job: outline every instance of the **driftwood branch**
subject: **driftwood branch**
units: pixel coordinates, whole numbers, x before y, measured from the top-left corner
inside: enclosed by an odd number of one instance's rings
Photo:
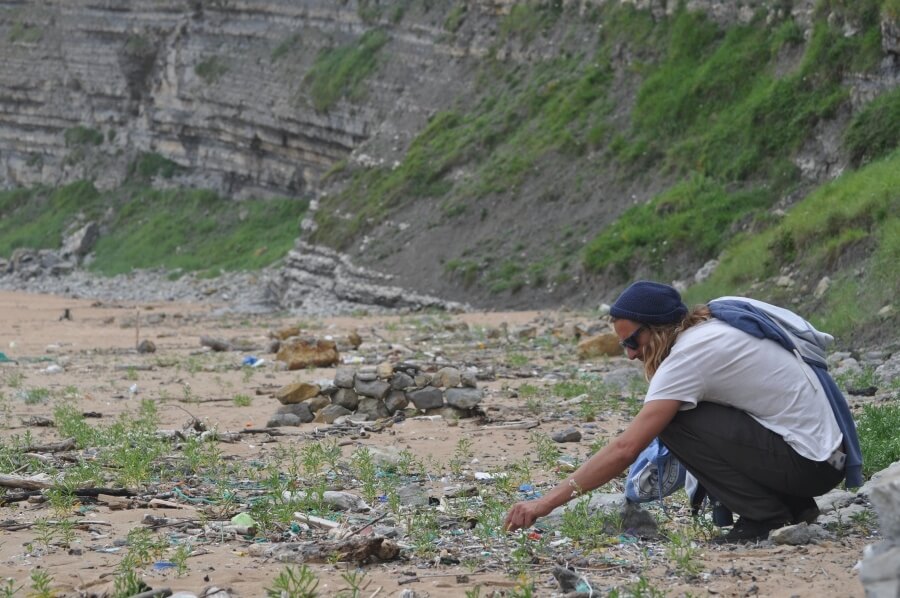
[[[266,547],[255,545],[261,547],[251,551],[262,553],[256,556],[266,556],[282,562],[293,563],[323,563],[332,562],[336,560],[340,562],[351,562],[360,564],[372,561],[389,561],[398,557],[400,550],[398,545],[392,541],[383,537],[366,537],[354,536],[341,540],[335,541],[300,543],[284,543]]]
[[[536,420],[523,420],[517,421],[507,422],[484,426],[482,430],[525,430],[540,426],[540,422]]]
[[[51,488],[54,484],[50,481],[32,478],[28,478],[15,475],[0,474],[0,486],[9,488],[13,488],[29,490],[39,490]]]
[[[28,452],[39,453],[52,453],[73,450],[76,448],[76,442],[75,438],[68,438],[58,442],[39,445],[32,445],[24,449]]]

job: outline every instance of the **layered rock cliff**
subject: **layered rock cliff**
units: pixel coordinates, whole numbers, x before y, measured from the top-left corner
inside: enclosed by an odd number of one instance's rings
[[[430,114],[452,101],[471,80],[473,63],[491,51],[512,62],[552,57],[560,50],[552,45],[496,45],[500,20],[516,2],[512,0],[473,0],[458,4],[407,0],[392,3],[335,1],[167,0],[21,0],[0,2],[0,182],[3,186],[56,185],[81,178],[95,178],[102,188],[122,183],[128,162],[139,152],[156,152],[191,170],[188,183],[214,187],[228,193],[270,193],[300,195],[315,189],[321,175],[365,141],[376,139],[378,155],[361,158],[388,164],[400,154]],[[376,76],[367,81],[365,101],[340,101],[322,111],[315,108],[306,78],[320,51],[352,43],[377,26],[389,32],[389,48]],[[748,20],[759,7],[770,4],[761,0],[739,3],[693,0],[688,8],[706,11],[721,22]],[[449,13],[463,5],[470,18],[452,37],[444,26]],[[678,3],[655,0],[634,0],[633,5],[663,15],[672,12]],[[792,10],[801,22],[808,22],[812,1],[806,0]],[[580,0],[579,10],[603,1]]]
[[[0,5],[0,186],[52,185],[88,177],[101,189],[121,185],[138,155],[155,153],[183,167],[173,178],[155,183],[213,188],[230,197],[281,195],[314,199],[337,219],[353,218],[353,203],[329,201],[348,181],[324,176],[343,169],[390,168],[400,163],[431,117],[451,107],[462,111],[487,72],[478,68],[487,58],[502,66],[495,76],[593,47],[603,26],[585,17],[608,3],[631,5],[662,20],[675,13],[681,3],[674,0],[572,0],[528,3],[562,15],[548,28],[509,20],[519,2],[504,0],[441,2],[434,0],[190,0],[6,0]],[[630,206],[642,203],[673,182],[664,170],[626,177],[599,151],[575,160],[549,152],[537,183],[493,193],[461,221],[434,217],[456,210],[437,199],[408,198],[402,209],[388,211],[349,238],[325,238],[327,244],[345,249],[367,266],[395,274],[394,284],[468,302],[474,291],[447,275],[447,264],[474,253],[519,256],[525,261],[561,259],[546,249],[572,242],[574,252]],[[808,39],[816,2],[691,0],[683,4],[723,25],[792,18]],[[835,140],[850,116],[846,110],[821,125],[794,159],[808,182],[836,177],[847,164]],[[883,69],[845,82],[852,95],[851,112],[898,83],[900,47],[895,21],[885,20],[882,29]],[[614,94],[609,127],[628,121],[644,56],[623,45],[614,49],[611,61]],[[534,293],[498,296],[481,289],[480,302],[517,306],[556,303],[572,295],[574,284],[584,296],[594,291],[576,274],[565,284],[535,284]],[[372,63],[364,80],[343,72],[321,73],[344,66],[321,60],[324,54],[346,51]],[[847,37],[858,34],[853,21],[836,12],[831,16]],[[452,180],[464,180],[472,170],[459,166],[442,174]],[[781,68],[793,69],[800,54],[787,55]],[[329,76],[340,89],[319,88]],[[586,162],[593,171],[582,183]]]

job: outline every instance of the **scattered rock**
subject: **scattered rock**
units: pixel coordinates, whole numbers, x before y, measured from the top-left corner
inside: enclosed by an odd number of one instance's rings
[[[446,399],[447,405],[458,409],[469,410],[473,408],[479,404],[483,398],[481,390],[474,388],[462,387],[464,388],[448,388],[444,393]]]
[[[577,353],[580,360],[588,359],[605,356],[621,356],[623,352],[617,336],[611,333],[602,333],[587,338],[579,342],[577,346]]]
[[[387,380],[391,378],[393,374],[394,370],[392,364],[387,362],[382,362],[376,366],[376,377]]]
[[[773,530],[769,534],[769,540],[776,544],[801,545],[808,544],[813,541],[823,539],[828,536],[827,532],[819,525],[813,524],[810,525],[804,522],[796,525],[792,525]]]
[[[217,352],[221,352],[230,351],[232,348],[230,343],[223,339],[206,336],[201,336],[200,340],[200,344],[209,348]]]
[[[582,438],[581,432],[575,428],[567,428],[567,429],[555,432],[551,436],[552,440],[558,443],[564,443],[579,442]]]
[[[400,503],[405,506],[427,506],[429,502],[428,492],[420,484],[414,483],[400,487],[397,491],[400,499]]]
[[[404,372],[395,372],[391,378],[390,384],[392,389],[399,390],[406,390],[414,385],[414,379]]]
[[[867,482],[869,499],[878,515],[880,526],[880,532],[883,538],[881,542],[866,547],[860,569],[860,577],[866,592],[866,596],[892,598],[900,595],[900,519],[900,462],[896,462]]]
[[[60,256],[65,259],[72,258],[80,261],[92,251],[100,235],[100,228],[96,222],[89,222],[64,239],[62,245],[60,252]]]
[[[289,414],[284,414],[276,413],[267,421],[267,427],[299,426],[303,423],[297,415]]]
[[[831,285],[831,280],[828,276],[824,276],[818,283],[814,291],[814,297],[817,299],[821,299],[827,292]]]
[[[308,423],[314,420],[314,416],[308,403],[285,404],[277,409],[276,415],[292,415],[298,418],[299,423]],[[296,424],[287,424],[290,425],[298,425]]]

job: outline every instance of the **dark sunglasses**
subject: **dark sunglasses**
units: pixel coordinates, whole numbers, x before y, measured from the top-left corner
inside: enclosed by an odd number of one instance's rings
[[[640,348],[637,339],[638,335],[647,327],[642,325],[638,328],[630,335],[626,338],[618,342],[623,349],[630,349],[636,351]]]

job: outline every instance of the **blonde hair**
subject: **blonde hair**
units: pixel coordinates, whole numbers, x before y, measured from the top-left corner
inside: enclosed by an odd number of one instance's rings
[[[669,354],[679,334],[687,329],[713,318],[707,305],[701,304],[692,307],[684,318],[679,323],[662,325],[645,325],[650,340],[642,344],[642,353],[645,377],[649,381],[657,371],[660,365]]]

